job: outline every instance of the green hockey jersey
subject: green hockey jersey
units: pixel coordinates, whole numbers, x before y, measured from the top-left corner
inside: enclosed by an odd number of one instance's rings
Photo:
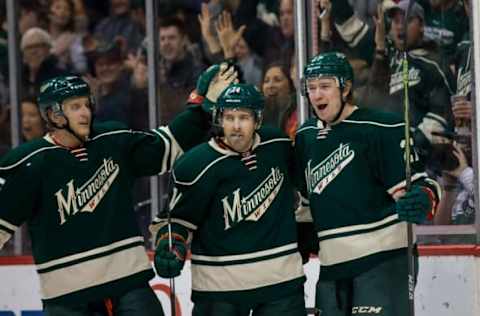
[[[22,223],[27,222],[32,242],[33,257],[40,280],[42,296],[45,301],[63,304],[76,304],[118,295],[134,287],[146,284],[154,275],[144,248],[143,238],[137,226],[132,201],[132,184],[136,177],[161,173],[169,170],[175,159],[196,140],[200,144],[209,121],[204,121],[202,110],[198,107],[189,109],[168,127],[163,127],[147,132],[139,132],[126,129],[118,123],[112,122],[95,125],[91,137],[82,148],[71,150],[56,145],[48,135],[41,139],[23,144],[6,155],[0,164],[0,249]]]
[[[422,41],[417,47],[408,50],[408,63],[409,97],[412,121],[412,126],[418,127],[430,141],[432,129],[443,131],[453,121],[450,104],[450,97],[454,92],[453,85],[454,81],[446,64],[436,52],[437,48],[433,42]],[[352,50],[352,55],[370,62],[374,54],[374,29],[371,28],[355,14],[346,0],[338,0],[333,2],[335,13],[335,26],[340,36]],[[386,36],[386,46],[388,58],[388,65],[382,63],[382,68],[386,67],[389,75],[388,92],[391,101],[383,105],[382,109],[401,114],[403,110],[404,87],[403,80],[403,52],[395,48],[392,41]]]
[[[437,121],[441,123],[445,126],[452,122],[452,116],[450,104],[450,97],[453,93],[453,79],[449,70],[443,65],[427,50],[420,48],[409,51],[407,56],[408,62],[409,97],[412,121],[412,126],[418,126],[426,134],[429,132],[427,127],[420,125],[431,126],[430,121]],[[397,113],[402,113],[404,89],[403,78],[403,54],[391,46],[388,51],[390,73],[389,90],[389,94],[399,100],[397,104]]]
[[[424,9],[425,11],[425,17],[424,36],[426,39],[435,41],[439,46],[444,62],[450,64],[455,53],[457,44],[461,41],[463,34],[468,33],[469,31],[469,19],[464,10],[463,6],[460,1],[455,1],[456,3],[451,5],[451,7],[447,9],[433,9],[428,0],[417,0]]]
[[[407,245],[406,223],[399,221],[393,196],[405,186],[404,139],[404,123],[393,114],[380,112],[369,109],[357,109],[345,120],[333,126],[324,126],[322,122],[316,119],[309,120],[298,130],[295,145],[295,155],[299,182],[298,187],[302,196],[303,212],[298,212],[306,217],[311,214],[319,242],[319,257],[321,265],[320,279],[329,280],[355,276],[368,269],[385,258],[403,250]],[[417,156],[413,150],[411,159],[413,170],[412,181],[430,181],[417,163]]]
[[[456,84],[456,94],[470,97],[472,90],[473,86],[472,69],[473,60],[472,55],[473,50],[471,41],[468,33],[464,35],[464,40],[459,43],[457,47],[456,58],[457,73]]]
[[[290,139],[274,129],[261,128],[256,136],[252,150],[246,155],[242,155],[221,146],[213,137],[209,142],[194,148],[177,161],[172,172],[174,188],[170,203],[172,223],[188,228],[193,234],[191,246],[192,300],[213,300],[249,304],[271,301],[282,296],[293,294],[301,288],[304,281],[302,262],[297,246],[293,183],[290,176],[291,160],[293,154]],[[157,230],[165,226],[168,219],[163,212],[154,222]]]

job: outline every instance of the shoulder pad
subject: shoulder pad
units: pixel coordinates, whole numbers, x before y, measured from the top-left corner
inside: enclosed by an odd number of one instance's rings
[[[124,123],[116,121],[105,121],[107,122],[96,123],[93,125],[91,138],[92,137],[93,137],[103,133],[120,130],[130,130],[129,126],[128,128]]]
[[[303,123],[297,130],[296,135],[301,134],[312,128],[316,129],[317,128],[318,120],[317,118],[313,117]]]
[[[278,138],[289,138],[283,131],[278,128],[273,127],[269,126],[266,126],[262,127],[257,131],[260,136],[262,141],[267,140]]]
[[[56,149],[58,146],[51,144],[42,138],[43,139],[38,139],[28,142],[24,143],[5,154],[0,161],[0,171],[7,171],[15,168],[25,163],[34,159],[38,159],[43,152],[50,150]]]
[[[404,123],[403,118],[397,113],[383,111],[375,109],[364,108],[356,111],[354,118],[348,118],[344,121],[352,121],[371,122],[373,126],[376,123],[389,125],[400,124]]]
[[[173,169],[173,175],[174,179],[177,183],[180,182],[186,184],[192,185],[206,175],[212,174],[211,169],[217,162],[222,160],[221,158],[226,156],[219,153],[212,149],[206,142],[193,148],[180,157],[175,163]]]

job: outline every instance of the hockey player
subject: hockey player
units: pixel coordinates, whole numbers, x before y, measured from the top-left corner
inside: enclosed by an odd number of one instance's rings
[[[306,315],[303,286],[304,280],[301,257],[297,248],[294,209],[294,191],[290,174],[291,140],[276,129],[260,128],[264,102],[263,97],[253,85],[233,84],[222,93],[215,108],[215,115],[221,128],[220,135],[186,153],[175,165],[172,174],[174,185],[170,206],[173,247],[169,251],[168,215],[162,212],[152,225],[152,231],[157,233],[157,245],[155,257],[155,266],[158,274],[163,277],[174,277],[180,274],[184,264],[188,245],[191,239],[191,258],[193,315],[225,316],[266,315]]]
[[[147,132],[132,131],[115,122],[104,123],[92,126],[92,111],[94,104],[88,84],[78,76],[56,77],[42,84],[38,104],[50,130],[44,138],[26,143],[11,151],[0,163],[0,249],[22,223],[27,222],[32,242],[33,254],[40,280],[45,312],[47,316],[65,315],[74,316],[106,315],[108,308],[116,316],[134,316],[163,315],[162,307],[148,283],[154,274],[144,248],[144,240],[137,226],[133,209],[131,192],[133,182],[138,176],[153,175],[169,170],[174,160],[187,149],[204,141],[210,125],[209,116],[200,106],[190,107],[169,125]],[[211,90],[221,89],[235,79],[233,72],[226,71],[227,77],[217,76],[214,83],[210,86]]]
[[[413,185],[410,191],[405,192],[404,133],[404,122],[393,114],[355,107],[352,98],[353,71],[344,54],[332,52],[318,55],[309,62],[304,71],[304,88],[316,117],[309,120],[298,130],[295,145],[295,156],[298,166],[304,218],[312,216],[319,243],[320,274],[316,296],[316,305],[327,316],[342,316],[355,314],[388,316],[407,315],[407,235],[406,222],[418,222],[433,214],[439,199],[438,185],[421,170],[414,152],[411,158],[414,170],[412,174]]]

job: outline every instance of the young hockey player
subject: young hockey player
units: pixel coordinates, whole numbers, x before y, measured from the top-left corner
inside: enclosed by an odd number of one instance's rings
[[[318,55],[309,62],[304,71],[304,88],[315,116],[304,124],[298,131],[295,146],[299,185],[307,218],[309,214],[313,220],[319,243],[319,256],[321,269],[316,296],[316,305],[327,316],[342,316],[355,314],[391,316],[408,314],[407,287],[407,222],[418,222],[434,212],[439,198],[436,183],[421,170],[414,152],[410,158],[414,170],[412,174],[413,185],[410,191],[405,192],[404,122],[395,115],[357,107],[353,103],[352,96],[353,72],[351,66],[343,54],[332,52]]]
[[[40,280],[45,312],[47,316],[65,315],[74,316],[112,315],[119,316],[134,316],[163,315],[162,307],[148,283],[154,274],[144,248],[144,240],[137,226],[132,201],[132,184],[136,177],[161,173],[170,169],[174,160],[186,150],[204,141],[210,125],[210,116],[199,106],[191,106],[169,125],[147,132],[139,132],[126,129],[120,123],[112,122],[92,125],[93,99],[88,85],[80,76],[56,77],[42,84],[38,101],[42,114],[49,128],[49,132],[44,138],[26,143],[11,151],[0,163],[0,249],[22,223],[27,222],[32,243],[33,254]],[[202,90],[205,94],[216,99],[219,93],[207,93],[213,90],[222,90],[235,79],[234,71],[227,71],[222,75],[210,74],[209,87]]]
[[[174,277],[180,274],[184,264],[188,244],[191,239],[191,259],[193,315],[226,316],[269,315],[306,315],[303,286],[304,280],[301,257],[297,249],[293,183],[290,172],[292,151],[290,138],[276,129],[260,128],[264,102],[263,97],[253,85],[233,84],[226,89],[219,98],[214,111],[221,129],[220,135],[186,153],[175,165],[172,174],[174,186],[170,204],[170,217],[173,247],[169,248],[168,212],[161,213],[152,227],[152,231],[157,232],[157,243],[155,265],[158,274],[163,277]]]

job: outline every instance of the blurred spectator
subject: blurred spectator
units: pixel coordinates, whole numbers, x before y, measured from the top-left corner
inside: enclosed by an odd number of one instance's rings
[[[164,19],[160,22],[159,31],[160,70],[160,82],[167,83],[173,87],[188,87],[189,92],[195,86],[196,80],[203,68],[203,64],[198,64],[187,49],[187,40],[183,22],[177,18]]]
[[[417,145],[427,149],[429,144],[434,144],[433,132],[443,132],[451,126],[452,120],[450,105],[450,97],[453,93],[452,86],[452,79],[448,68],[440,60],[435,45],[423,38],[424,13],[422,7],[415,2],[411,9],[411,16],[407,17],[408,23],[407,34],[403,35],[404,21],[404,14],[409,2],[404,0],[388,10],[391,21],[391,36],[393,40],[393,46],[388,54],[390,67],[389,93],[401,100],[403,93],[402,70],[402,56],[401,52],[404,48],[406,35],[406,46],[408,51],[409,79],[409,99],[411,107],[412,124],[418,128],[415,136]]]
[[[294,35],[294,10],[293,0],[280,0],[279,10],[279,14],[280,28],[283,35],[285,39],[293,39]]]
[[[197,78],[202,71],[204,67],[192,54],[187,48],[187,40],[183,22],[177,18],[165,18],[160,22],[159,31],[159,44],[160,58],[159,63],[160,107],[161,123],[168,123],[176,114],[183,110],[187,98],[190,93],[195,87]]]
[[[472,167],[468,165],[468,160],[459,144],[454,143],[452,153],[457,160],[457,167],[451,170],[445,170],[442,178],[444,193],[440,202],[438,210],[433,223],[440,225],[457,224],[473,224],[475,221],[474,184],[474,172]]]
[[[24,141],[29,141],[35,139],[42,138],[46,132],[46,128],[45,123],[41,116],[39,108],[36,102],[36,98],[32,96],[28,96],[22,99],[21,106],[21,128],[22,136]]]
[[[4,155],[10,148],[11,146],[10,131],[11,129],[10,124],[9,107],[4,104],[0,104],[0,157]]]
[[[99,22],[105,18],[109,15],[109,5],[110,7],[109,1],[87,0],[80,0],[84,6],[85,14],[88,18],[88,32],[93,33],[95,28]]]
[[[132,20],[136,22],[139,26],[143,34],[146,34],[146,19],[145,4],[145,0],[130,0],[131,2],[130,9],[130,13]]]
[[[294,9],[293,0],[279,0],[279,15],[280,33],[272,32],[271,38],[274,43],[268,43],[270,47],[264,54],[265,60],[269,61],[278,60],[288,65],[290,62],[295,50],[294,39]]]
[[[376,13],[378,0],[349,0],[350,5],[352,6],[355,12],[356,16],[357,16],[363,21],[369,24],[370,28],[374,26],[374,22],[373,17]]]
[[[319,16],[321,21],[321,42],[330,42],[327,50],[339,50],[352,56],[365,60],[370,65],[372,62],[374,52],[373,37],[374,34],[369,24],[359,18],[355,13],[352,7],[347,0],[317,0],[317,3],[320,8]],[[335,32],[331,32],[332,23],[335,28]]]
[[[462,41],[457,45],[455,57],[454,62],[454,72],[456,75],[456,84],[457,88],[456,93],[458,95],[471,96],[471,92],[473,87],[472,68],[471,67],[473,62],[472,57],[472,41],[470,37],[470,32],[465,32]],[[470,2],[466,0],[467,1],[463,1],[465,13],[468,18],[470,15]]]
[[[224,58],[228,60],[235,60],[241,71],[242,77],[245,82],[258,86],[260,85],[262,74],[262,66],[263,62],[259,56],[251,50],[251,42],[247,43],[243,36],[246,26],[242,26],[237,30],[234,29],[230,12],[224,11],[220,16],[216,24],[216,30],[222,50],[223,50]]]
[[[433,132],[444,132],[452,127],[452,115],[450,105],[450,97],[453,92],[451,74],[447,66],[442,64],[435,43],[424,39],[424,25],[425,17],[423,8],[417,3],[413,3],[408,18],[404,17],[410,0],[402,0],[397,2],[386,1],[379,4],[375,32],[364,22],[354,15],[353,9],[349,6],[347,0],[337,0],[332,2],[331,10],[336,28],[343,40],[347,42],[350,47],[356,51],[356,55],[367,61],[374,59],[370,72],[370,77],[368,91],[362,95],[374,95],[377,102],[372,102],[370,96],[367,104],[375,106],[381,106],[383,110],[403,113],[404,95],[403,70],[403,51],[407,49],[410,111],[412,120],[412,124],[415,128],[414,136],[420,153],[424,161],[429,160],[430,168],[440,173],[439,165],[435,165],[436,157],[428,156],[433,152],[434,140]],[[384,13],[386,11],[389,33],[385,30]],[[371,52],[371,57],[367,58],[365,54]],[[375,42],[375,53],[371,50]],[[328,0],[322,0],[322,2],[331,2]]]
[[[38,0],[20,0],[19,5],[19,18],[18,22],[19,28],[19,33],[22,35],[31,28],[38,27],[44,27],[46,24],[44,9]]]
[[[242,35],[245,40],[249,45],[250,50],[264,60],[274,60],[282,58],[287,64],[289,61],[289,57],[284,57],[293,54],[293,49],[289,50],[289,53],[283,54],[284,50],[282,47],[286,44],[285,39],[281,33],[279,27],[272,27],[266,23],[257,16],[257,7],[259,0],[246,1],[230,0],[221,1],[215,0],[209,0],[208,5],[202,4],[201,16],[199,18],[202,34],[206,49],[205,54],[208,60],[213,63],[220,62],[223,56],[220,53],[220,58],[214,54],[221,51],[217,33],[216,32],[216,25],[218,21],[223,15],[225,11],[231,14],[234,28],[238,30],[245,26],[245,31]],[[293,48],[293,39],[291,47]]]
[[[243,73],[243,77],[245,82],[256,86],[259,86],[261,82],[262,73],[261,71],[263,62],[259,56],[251,51],[250,47],[246,40],[241,37],[235,46],[235,55],[237,62],[241,69]]]
[[[295,87],[289,76],[289,70],[286,65],[279,62],[273,62],[265,68],[264,76],[262,82],[262,92],[265,97],[265,108],[263,114],[263,120],[264,124],[281,128],[281,129],[293,139],[297,128],[296,101]]]
[[[34,27],[30,29],[23,34],[20,45],[23,57],[23,74],[24,88],[27,94],[35,95],[38,93],[41,83],[46,80],[61,75],[69,73],[59,66],[59,62],[55,55],[50,52],[52,45],[52,40],[50,34],[42,29]]]
[[[51,51],[59,60],[60,64],[63,68],[68,69],[75,73],[85,73],[87,70],[87,60],[84,52],[81,35],[75,32],[75,5],[73,0],[50,0],[48,3],[48,31],[52,38],[52,46]]]
[[[475,222],[474,193],[474,181],[472,163],[472,124],[473,112],[471,100],[471,93],[473,88],[472,73],[472,44],[468,31],[464,37],[463,41],[458,44],[454,61],[457,81],[457,88],[456,93],[452,98],[452,108],[455,124],[455,130],[452,154],[456,164],[452,170],[444,170],[442,177],[445,193],[440,204],[440,208],[435,220],[436,224],[471,224]],[[464,7],[466,16],[470,16],[470,9],[468,1],[464,1]]]
[[[200,44],[202,40],[200,27],[198,21],[197,16],[200,12],[203,2],[207,2],[209,1],[195,0],[159,0],[157,6],[160,19],[168,18],[173,17],[179,18],[184,24],[185,28],[185,32],[191,44],[197,43]]]
[[[130,0],[110,0],[110,15],[99,22],[95,29],[94,33],[95,37],[105,42],[111,42],[118,38],[122,38],[126,43],[126,48],[128,52],[135,52],[140,46],[144,37],[141,28],[133,19],[130,14]]]
[[[423,35],[424,25],[424,11],[418,3],[414,3],[407,19],[404,13],[409,4],[409,0],[403,0],[398,3],[386,8],[386,14],[389,19],[390,32],[386,35],[384,19],[383,7],[379,5],[379,10],[375,36],[376,53],[370,76],[372,87],[378,92],[387,91],[382,107],[385,110],[399,113],[403,113],[404,97],[403,68],[403,50],[407,49],[408,66],[409,98],[411,118],[411,124],[415,129],[414,136],[420,156],[424,161],[428,160],[428,167],[438,173],[442,168],[436,164],[437,158],[430,155],[434,152],[435,140],[433,133],[442,133],[450,129],[453,124],[450,102],[450,97],[453,92],[451,74],[448,68],[440,62],[437,48],[434,42],[425,40]],[[404,35],[405,19],[408,24]]]
[[[218,37],[215,31],[214,22],[215,17],[212,11],[206,3],[202,3],[201,8],[201,13],[197,16],[200,26],[205,54],[211,62],[215,61],[219,57],[212,57],[222,54],[222,48],[220,45]],[[220,59],[224,57],[221,55]]]
[[[469,21],[462,6],[462,2],[468,2],[469,0],[462,1],[454,0],[417,0],[420,5],[425,9],[425,38],[436,42],[440,49],[442,60],[446,64],[450,65],[454,56],[457,44],[461,41],[464,34],[469,33]]]
[[[7,32],[6,9],[6,5],[5,1],[0,1],[0,73],[1,79],[5,83],[8,78],[8,36]]]
[[[89,32],[89,22],[90,18],[87,14],[87,9],[85,5],[85,0],[72,0],[73,2],[73,20],[74,18],[75,31],[80,34],[84,34],[88,32]]]
[[[98,46],[91,56],[93,60],[95,78],[88,78],[90,84],[96,96],[95,113],[95,119],[99,121],[107,121],[114,120],[122,122],[128,126],[131,126],[130,121],[132,114],[130,111],[132,101],[130,93],[130,80],[129,73],[125,71],[124,64],[124,59],[120,43],[118,41],[111,43],[100,42]]]

